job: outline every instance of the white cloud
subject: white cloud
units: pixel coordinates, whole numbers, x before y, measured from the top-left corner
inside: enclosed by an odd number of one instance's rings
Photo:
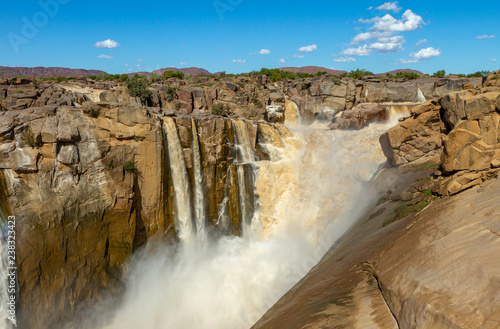
[[[141,68],[141,65],[139,64],[136,65],[137,68]]]
[[[440,49],[436,49],[432,47],[429,47],[427,48],[422,49],[418,52],[409,56],[411,56],[415,59],[420,61],[421,60],[428,60],[437,57],[441,55],[441,51]]]
[[[246,59],[233,59],[232,62],[235,63],[245,63],[246,61]]]
[[[282,58],[277,61],[280,63],[285,63],[285,59],[283,58]]]
[[[388,37],[378,39],[377,42],[368,45],[368,48],[382,53],[392,53],[397,52],[403,50],[403,43],[405,43],[405,38],[402,36],[393,36],[395,37],[386,38]]]
[[[267,49],[262,49],[257,53],[260,55],[267,55],[271,54],[271,51]]]
[[[125,64],[124,67],[129,67],[129,64]]]
[[[102,54],[98,56],[97,57],[97,58],[106,59],[111,59],[115,57],[113,56],[111,56]]]
[[[297,50],[304,53],[310,52],[314,52],[313,51],[317,50],[317,45],[315,44],[312,45],[301,47]]]
[[[188,63],[184,62],[180,62],[179,65],[182,66],[186,65]]]
[[[388,37],[392,35],[392,32],[364,32],[366,33],[361,33],[352,38],[351,41],[350,45],[354,45],[363,43],[371,39],[373,39],[383,37]]]
[[[417,49],[420,45],[425,44],[428,42],[427,39],[423,39],[421,40],[416,43],[416,44]]]
[[[101,48],[110,48],[110,49],[119,47],[120,45],[119,43],[113,40],[109,39],[95,43],[94,46],[94,47]]]
[[[304,55],[300,55],[296,54],[292,57],[297,58],[304,58]]]
[[[477,36],[476,39],[487,39],[494,38],[497,36],[493,35],[480,35],[482,36]]]
[[[370,55],[371,51],[366,44],[357,48],[348,48],[344,50],[341,52],[340,53],[341,56],[366,56]]]
[[[388,14],[381,18],[377,17],[373,19],[369,20],[361,20],[361,22],[365,23],[374,21],[376,23],[370,28],[371,30],[380,31],[407,32],[416,30],[424,23],[422,17],[414,13],[408,9],[403,14],[401,20],[396,19],[392,16]]]
[[[403,64],[414,63],[418,63],[419,61],[415,59],[399,59],[395,61],[398,63]]]
[[[490,62],[497,62],[497,59],[490,59]]]
[[[143,59],[137,59],[137,62],[143,62],[145,60]]]
[[[378,7],[375,8],[378,10],[382,10],[398,12],[400,9],[401,11],[401,7],[397,6],[398,2],[397,1],[395,2],[387,2],[382,5]]]
[[[371,6],[366,9],[368,10],[372,10],[373,8],[373,6]]]
[[[343,63],[351,63],[356,62],[356,58],[352,57],[341,57],[333,60],[334,62]]]

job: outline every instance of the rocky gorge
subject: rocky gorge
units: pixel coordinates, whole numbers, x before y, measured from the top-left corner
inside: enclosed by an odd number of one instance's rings
[[[264,173],[279,170],[274,167],[265,170],[269,163],[279,163],[294,134],[288,127],[331,119],[330,129],[363,129],[375,121],[385,121],[401,108],[408,115],[379,138],[387,162],[373,180],[382,198],[353,226],[312,271],[263,316],[254,328],[343,326],[347,327],[435,327],[441,325],[472,328],[481,325],[493,328],[499,321],[494,254],[498,243],[498,211],[494,208],[500,164],[500,71],[485,79],[426,79],[391,81],[376,76],[358,80],[322,77],[272,82],[266,75],[252,78],[215,78],[193,77],[186,81],[173,79],[150,86],[151,94],[145,105],[117,83],[101,83],[82,78],[73,83],[38,83],[28,79],[5,79],[1,81],[0,156],[1,207],[4,214],[18,217],[17,240],[20,323],[24,328],[50,328],[75,321],[79,313],[103,298],[102,291],[119,291],[127,259],[150,242],[165,239],[174,244],[195,232],[241,236],[260,206],[265,208],[264,187],[255,183],[256,161]],[[224,104],[230,109],[231,117],[211,115],[213,104]],[[444,284],[430,283],[430,274],[443,279],[455,264],[456,275]],[[277,114],[268,112],[265,106],[273,104],[280,107]],[[262,213],[270,226],[275,219],[268,213]],[[475,259],[476,267],[467,271],[470,259]],[[464,288],[460,294],[453,289],[458,283]],[[458,313],[453,305],[467,305]],[[473,287],[485,277],[482,287]],[[406,258],[398,257],[404,249]]]

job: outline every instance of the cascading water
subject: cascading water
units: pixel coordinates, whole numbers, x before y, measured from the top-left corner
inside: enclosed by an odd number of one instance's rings
[[[176,216],[176,225],[180,239],[186,240],[193,235],[193,227],[188,177],[185,163],[184,154],[182,149],[174,120],[170,117],[165,118],[163,127],[164,131],[164,135],[166,139],[165,143],[167,146],[172,179],[175,192]]]
[[[255,161],[255,157],[253,149],[250,140],[249,134],[246,126],[244,121],[239,120],[232,120],[233,125],[235,134],[235,138],[236,146],[238,149],[238,163],[250,163]]]
[[[197,129],[196,124],[194,119],[192,119],[192,128],[193,146],[192,146],[194,178],[194,200],[195,220],[198,232],[200,236],[204,236],[205,230],[206,208],[205,203],[205,199],[203,189],[203,178],[201,158],[200,148]]]
[[[180,236],[181,242],[178,248],[145,248],[133,257],[126,290],[120,309],[115,313],[111,324],[106,328],[207,328],[222,329],[249,328],[288,290],[302,278],[320,259],[330,247],[377,198],[369,183],[370,178],[385,159],[378,143],[379,136],[398,121],[386,124],[373,124],[361,131],[329,131],[318,125],[293,129],[293,136],[284,129],[280,133],[269,125],[269,138],[263,138],[268,143],[278,142],[272,146],[279,150],[280,157],[258,162],[259,170],[255,183],[255,192],[259,198],[259,217],[242,236],[220,236],[213,239],[197,240],[185,245],[186,233]],[[165,123],[169,145],[170,161],[179,161],[171,168],[184,165],[180,148],[177,137],[174,123],[169,121]],[[177,180],[181,181],[182,170],[176,169]],[[183,218],[190,219],[187,211]],[[181,188],[179,181],[174,188]]]
[[[248,175],[252,179],[248,180],[253,184],[254,172],[257,166],[255,164],[255,156],[245,122],[238,120],[232,120],[235,136],[235,143],[238,151],[237,160],[237,173],[238,181],[239,203],[241,215],[241,222],[243,223],[243,227],[250,222],[252,216],[251,212],[256,206],[250,204],[249,191],[246,181]],[[244,164],[250,164],[249,166],[245,166]]]

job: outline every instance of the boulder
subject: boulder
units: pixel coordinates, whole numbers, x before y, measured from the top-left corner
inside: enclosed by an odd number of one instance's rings
[[[344,111],[340,117],[335,117],[329,127],[331,130],[338,129],[344,130],[347,129],[354,129],[358,130],[363,128],[367,126],[372,122],[383,121],[387,120],[388,116],[387,109],[385,106],[374,104],[362,104],[348,111]]]
[[[486,115],[495,111],[497,107],[496,108],[496,104],[500,101],[500,93],[493,93],[480,94],[472,97],[466,100],[465,105],[465,112],[468,119],[481,119]]]
[[[59,150],[58,154],[57,155],[57,161],[61,163],[66,165],[70,165],[75,164],[79,162],[79,157],[78,150],[77,146],[73,145],[62,145]]]
[[[23,148],[17,148],[9,154],[10,163],[10,167],[15,171],[19,173],[30,173],[35,172],[38,170],[37,166],[37,162],[39,153],[37,149],[29,147],[25,147]]]
[[[440,103],[443,110],[443,119],[448,125],[452,130],[459,120],[466,118],[465,104],[467,100],[473,96],[472,92],[468,91],[459,91],[450,93],[441,98]]]

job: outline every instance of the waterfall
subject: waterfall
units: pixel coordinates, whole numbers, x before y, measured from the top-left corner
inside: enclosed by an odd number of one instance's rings
[[[279,131],[272,126],[267,124],[258,124],[258,145],[261,149],[261,151],[269,157],[269,160],[274,162],[280,160],[286,156],[285,153],[286,151],[285,146],[281,137]]]
[[[419,87],[418,89],[417,98],[417,102],[419,103],[423,103],[427,100],[426,99],[421,89]]]
[[[245,170],[244,165],[237,165],[238,186],[239,194],[239,199],[241,215],[241,223],[244,224],[248,223],[249,219],[248,214],[248,209],[249,203],[245,179]]]
[[[176,226],[180,240],[187,240],[193,235],[193,228],[190,197],[188,176],[185,163],[184,154],[177,131],[175,123],[173,119],[167,116],[164,120],[163,128],[167,139],[165,144],[167,145],[172,179],[175,192],[176,216]]]
[[[235,143],[238,150],[238,163],[250,163],[255,161],[255,157],[254,153],[247,128],[245,122],[238,120],[232,120],[233,126],[234,127]]]
[[[194,200],[195,220],[198,234],[201,238],[205,233],[206,210],[204,193],[203,186],[203,178],[201,158],[200,148],[198,135],[195,121],[196,120],[192,119],[192,134],[193,138],[192,147],[193,162],[194,180]]]
[[[246,169],[252,164],[236,164],[239,192],[253,188],[259,199],[256,218],[241,236],[227,235],[215,235],[203,241],[196,240],[188,246],[181,244],[176,248],[154,246],[134,254],[128,274],[129,278],[119,311],[115,313],[109,329],[163,328],[248,329],[285,293],[299,281],[319,261],[332,245],[363,213],[366,207],[376,202],[376,194],[370,186],[370,179],[385,158],[378,142],[379,136],[397,122],[395,117],[391,123],[375,123],[359,131],[328,130],[320,122],[308,127],[297,126],[290,131],[279,125],[259,124],[258,138],[269,152],[271,161],[258,161],[259,172],[252,185]],[[182,151],[172,119],[165,122],[169,146],[169,150],[177,201],[189,209],[186,172],[173,167],[183,165]],[[219,209],[219,225],[223,225],[225,209],[224,200]],[[251,206],[252,200],[244,201],[250,194],[240,195],[241,202]],[[242,207],[243,216],[251,216],[250,211]],[[240,136],[235,127],[238,142]]]

